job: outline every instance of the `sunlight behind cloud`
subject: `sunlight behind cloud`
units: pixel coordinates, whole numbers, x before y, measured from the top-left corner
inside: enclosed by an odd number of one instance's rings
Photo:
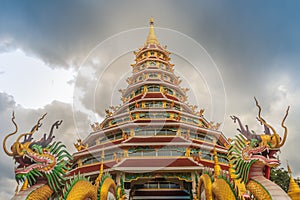
[[[0,70],[3,74],[0,74],[0,91],[13,95],[17,103],[28,108],[40,108],[54,100],[58,100],[67,103],[72,103],[73,85],[67,82],[73,79],[74,71],[62,69],[52,69],[39,59],[28,56],[20,50],[16,50],[18,51],[0,54]]]

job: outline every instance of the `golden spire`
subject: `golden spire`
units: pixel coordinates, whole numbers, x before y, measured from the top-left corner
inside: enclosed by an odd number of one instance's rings
[[[157,40],[154,29],[154,20],[152,16],[150,19],[150,27],[148,36],[146,41],[146,45],[151,44],[159,44],[158,40]]]
[[[298,185],[295,181],[292,176],[292,172],[288,163],[287,161],[287,165],[288,171],[290,175],[290,183],[289,187],[288,194],[291,198],[293,200],[299,200],[300,198],[300,189]]]

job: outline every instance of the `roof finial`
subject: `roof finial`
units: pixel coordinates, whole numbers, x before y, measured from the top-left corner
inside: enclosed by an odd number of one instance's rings
[[[150,25],[154,25],[154,18],[152,16],[150,19]]]
[[[288,174],[289,172],[290,176],[292,176],[292,172],[288,162],[288,160],[286,160],[287,164]]]
[[[298,185],[295,181],[292,176],[292,172],[288,162],[287,160],[287,164],[288,172],[290,175],[290,183],[289,187],[288,194],[292,199],[297,199],[298,196],[299,198],[300,193],[300,189]]]
[[[148,36],[146,42],[146,44],[159,44],[159,43],[156,37],[154,30],[154,20],[152,16],[150,19],[150,27]]]

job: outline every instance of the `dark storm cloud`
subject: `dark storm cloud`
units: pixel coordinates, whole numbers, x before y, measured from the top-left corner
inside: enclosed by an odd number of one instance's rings
[[[76,63],[82,59],[82,54],[92,48],[100,37],[106,35],[99,28],[103,26],[98,26],[98,21],[104,20],[103,17],[97,18],[96,14],[101,5],[91,1],[60,1],[56,2],[26,1],[7,1],[3,0],[1,4],[0,11],[0,43],[2,46],[20,48],[27,53],[39,57],[50,65],[58,65],[63,67],[67,67],[74,62]],[[8,50],[2,47],[2,51]]]
[[[296,3],[283,3],[275,0],[271,4],[259,1],[241,2],[237,1],[233,4],[226,1],[219,2],[195,1],[171,1],[154,1],[148,2],[132,1],[128,4],[121,1],[113,1],[108,3],[103,1],[83,1],[75,0],[71,2],[67,1],[51,2],[27,1],[22,2],[8,1],[3,1],[0,10],[0,46],[3,51],[13,48],[21,48],[27,54],[37,56],[52,67],[58,65],[62,67],[78,66],[91,49],[108,37],[122,31],[137,27],[146,26],[149,16],[155,16],[157,26],[170,28],[184,33],[190,36],[205,47],[220,68],[226,86],[235,86],[230,90],[234,93],[247,92],[252,96],[256,89],[264,83],[265,74],[283,67],[272,65],[274,60],[279,61],[283,55],[286,60],[295,60],[291,64],[284,66],[284,70],[300,72],[295,63],[299,63],[300,45],[300,40],[297,40],[300,27],[298,18],[300,17],[298,12],[300,5]]]
[[[40,58],[51,67],[67,67],[77,65],[81,62],[90,50],[100,42],[114,34],[128,29],[147,25],[148,18],[153,14],[152,8],[158,7],[152,3],[136,2],[134,7],[130,4],[119,1],[113,1],[108,3],[107,1],[81,1],[81,0],[49,2],[33,1],[15,1],[3,0],[0,9],[0,51],[10,51],[17,48],[21,49],[26,53]],[[144,9],[135,9],[136,6]],[[163,8],[164,3],[160,3]]]
[[[103,40],[121,31],[133,28],[146,26],[149,16],[155,16],[157,26],[178,30],[190,36],[205,47],[220,68],[225,84],[234,93],[247,92],[252,95],[264,82],[265,74],[283,68],[288,71],[300,72],[295,63],[299,63],[300,46],[298,36],[300,25],[298,12],[300,5],[296,3],[285,3],[275,0],[271,4],[259,1],[243,2],[236,1],[233,3],[226,1],[213,2],[203,1],[156,1],[147,2],[135,1],[128,3],[121,1],[113,1],[108,3],[103,1],[79,1],[81,0],[51,2],[29,1],[20,2],[3,0],[0,9],[0,48],[3,52],[20,47],[26,54],[37,56],[52,67],[56,65],[63,67],[78,66],[90,50]],[[281,59],[283,57],[287,60],[295,60],[286,66],[274,66],[273,62]]]
[[[238,70],[241,65],[252,67],[262,67],[265,63],[261,63],[261,60],[268,60],[268,56],[273,56],[279,53],[292,51],[299,53],[299,40],[297,40],[299,29],[299,5],[295,3],[287,3],[275,0],[271,3],[258,1],[244,2],[235,1],[235,3],[224,1],[214,2],[200,1],[153,1],[149,2],[133,1],[129,3],[122,1],[83,1],[79,0],[50,2],[40,1],[17,1],[2,0],[0,11],[0,45],[3,52],[11,47],[23,49],[28,54],[38,56],[51,65],[67,66],[80,63],[89,50],[106,38],[121,31],[146,25],[149,16],[154,16],[157,20],[159,26],[173,29],[184,32],[194,38],[206,47],[212,55],[220,59],[220,64],[231,64],[231,70]]]

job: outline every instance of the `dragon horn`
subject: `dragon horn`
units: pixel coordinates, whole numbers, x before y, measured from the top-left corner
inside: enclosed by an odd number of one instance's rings
[[[278,135],[273,127],[266,122],[261,116],[261,108],[259,104],[257,99],[254,97],[256,104],[256,105],[258,108],[259,109],[258,114],[258,118],[261,123],[266,126],[270,129],[272,130],[273,134],[274,135],[275,135],[276,142],[275,146],[278,146],[279,142],[279,137],[277,137]]]
[[[290,106],[289,105],[286,111],[286,113],[282,121],[281,125],[284,129],[284,134],[283,138],[280,143],[279,143],[277,147],[279,148],[283,146],[285,142],[287,137],[288,131],[287,127],[284,125],[284,123],[288,115],[289,110]]]
[[[31,131],[32,132],[26,133],[24,133],[19,136],[16,141],[16,142],[20,142],[19,141],[22,137],[27,135],[31,135],[38,130],[38,129],[40,125],[41,120],[45,118],[44,117],[48,114],[46,112],[38,121],[36,125]]]
[[[13,123],[15,126],[15,131],[7,135],[4,139],[3,144],[3,148],[5,152],[8,156],[13,156],[13,153],[8,151],[6,147],[6,140],[11,136],[17,133],[18,129],[18,127],[15,121],[15,116],[13,111],[12,116],[12,118],[11,119]]]

